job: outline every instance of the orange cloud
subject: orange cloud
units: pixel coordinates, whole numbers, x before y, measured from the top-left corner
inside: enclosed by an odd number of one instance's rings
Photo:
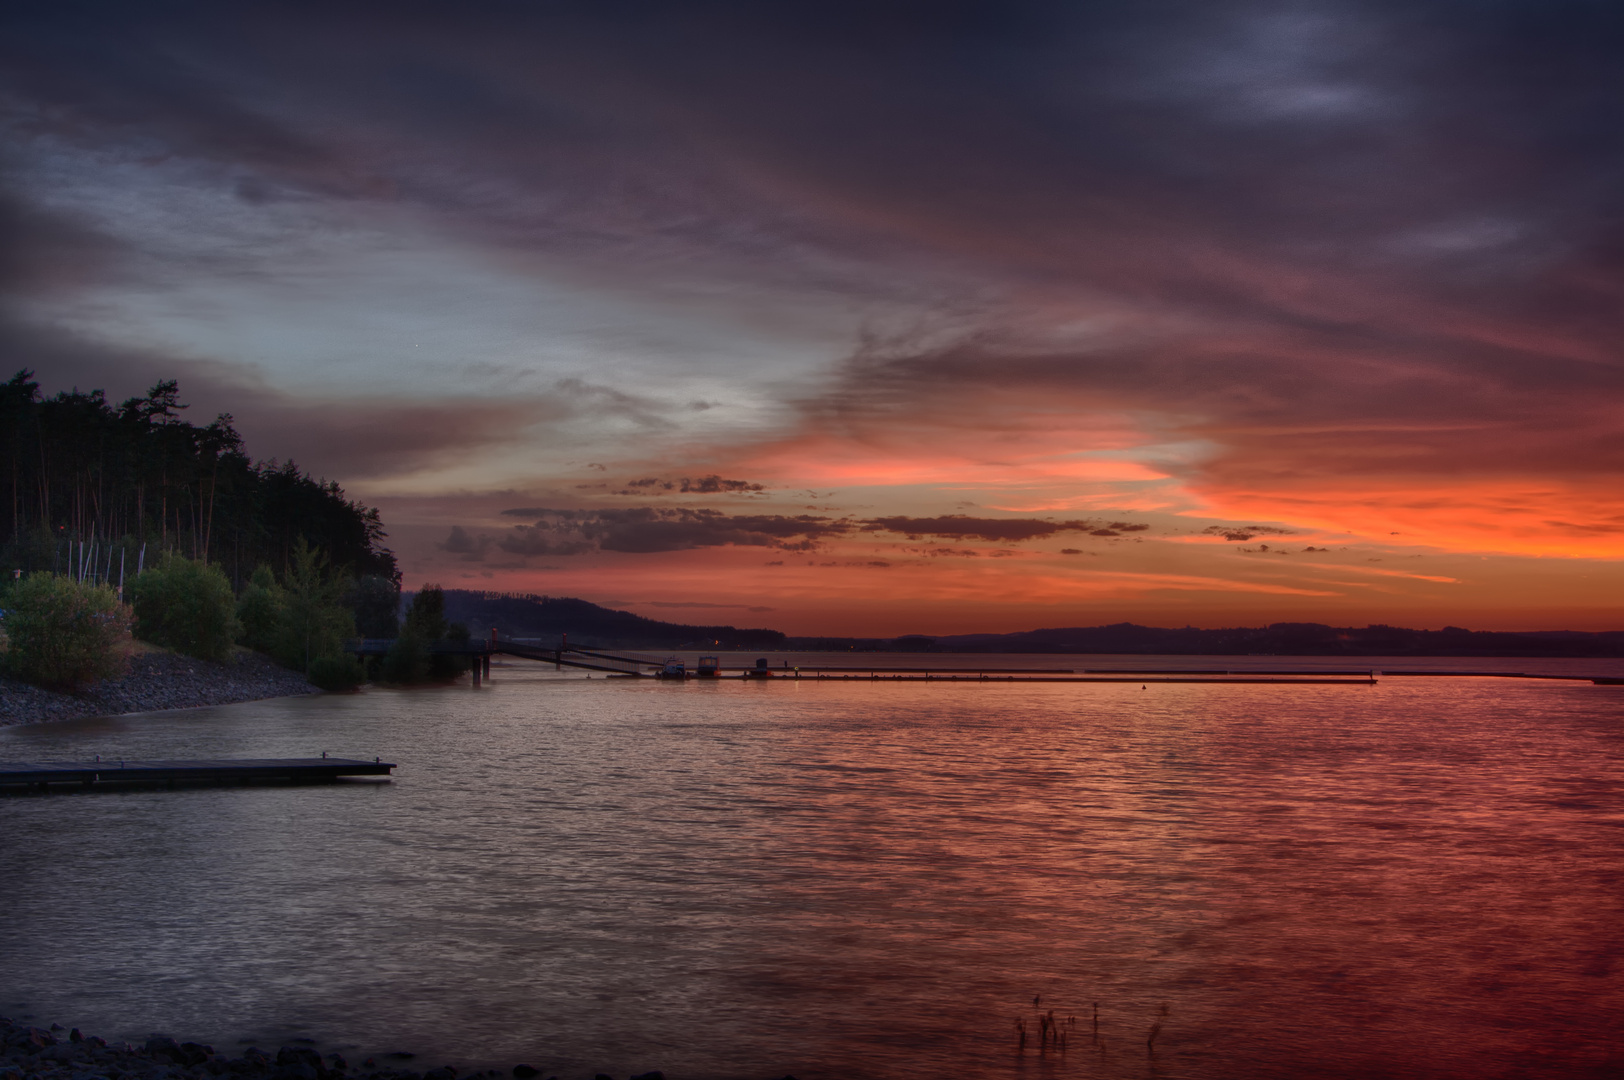
[[[747,467],[759,474],[777,477],[784,483],[814,486],[937,485],[1004,489],[1024,485],[1145,483],[1167,479],[1167,473],[1117,450],[1091,447],[1087,436],[1040,430],[1017,438],[983,433],[921,428],[908,433],[894,432],[853,439],[816,431],[750,450]]]
[[[1302,480],[1265,490],[1214,486],[1201,491],[1212,514],[1235,518],[1259,517],[1404,546],[1418,546],[1450,551],[1609,559],[1624,558],[1624,497],[1600,485],[1561,478],[1457,479],[1431,478],[1377,485],[1354,478],[1319,477],[1313,484]]]

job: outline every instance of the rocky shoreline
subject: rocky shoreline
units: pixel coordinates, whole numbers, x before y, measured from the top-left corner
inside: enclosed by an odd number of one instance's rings
[[[323,1055],[307,1046],[282,1046],[274,1055],[252,1046],[239,1057],[229,1058],[205,1044],[178,1041],[156,1033],[143,1044],[113,1043],[53,1024],[46,1030],[0,1016],[0,1080],[213,1080],[220,1077],[247,1080],[498,1080],[509,1075],[494,1069],[461,1074],[449,1064],[420,1073],[404,1069],[382,1067],[371,1057],[353,1067],[338,1053]],[[514,1080],[533,1080],[541,1071],[521,1063],[510,1070]],[[629,1080],[664,1080],[662,1072],[654,1071],[634,1076]],[[414,1056],[408,1052],[386,1055],[404,1061]],[[595,1080],[613,1080],[602,1073]]]
[[[423,1073],[379,1067],[371,1057],[355,1070],[337,1053],[324,1056],[305,1046],[283,1046],[274,1055],[250,1046],[237,1059],[218,1054],[210,1046],[153,1034],[142,1047],[127,1043],[114,1043],[55,1025],[41,1030],[0,1016],[0,1034],[5,1045],[0,1057],[0,1080],[208,1080],[224,1076],[278,1080],[459,1080],[456,1069],[446,1066]],[[484,1080],[505,1075],[490,1069],[465,1075],[461,1080]],[[522,1080],[538,1075],[537,1071],[521,1065],[513,1073]],[[664,1080],[660,1074],[647,1074],[642,1080]]]
[[[283,669],[262,654],[241,651],[228,663],[214,663],[172,653],[150,650],[133,656],[129,674],[97,683],[77,695],[56,692],[0,676],[0,726],[138,712],[206,706],[317,692],[302,675]]]

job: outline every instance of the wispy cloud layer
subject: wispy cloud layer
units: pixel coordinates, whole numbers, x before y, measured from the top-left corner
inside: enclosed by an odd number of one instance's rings
[[[104,385],[120,395],[178,376],[201,411],[233,411],[253,447],[410,506],[424,559],[484,574],[503,558],[834,551],[850,562],[888,561],[909,535],[988,555],[980,545],[1105,544],[1207,563],[1124,570],[1069,556],[1053,574],[1083,583],[1121,572],[1251,584],[1236,543],[1290,534],[1295,545],[1514,559],[1492,587],[1511,611],[1535,604],[1536,556],[1590,559],[1615,581],[1624,547],[1624,139],[1624,17],[1605,5],[1571,2],[1080,3],[552,5],[135,5],[67,0],[9,8],[0,23],[0,138],[8,167],[0,199],[0,339],[52,387]],[[921,605],[1018,572],[1027,558],[931,558],[935,583],[907,585]],[[518,529],[498,510],[539,506]]]
[[[724,546],[769,547],[787,551],[817,551],[823,541],[875,534],[896,534],[916,541],[926,536],[955,540],[975,539],[1007,543],[1049,538],[1070,532],[1112,538],[1149,530],[1147,524],[1080,520],[1058,521],[1030,518],[980,518],[957,514],[934,517],[833,518],[817,515],[732,514],[709,508],[640,507],[576,510],[529,507],[502,510],[504,516],[536,519],[533,524],[515,526],[503,536],[473,539],[463,526],[454,526],[442,550],[459,554],[479,556],[492,545],[518,555],[574,555],[605,551],[643,554]]]

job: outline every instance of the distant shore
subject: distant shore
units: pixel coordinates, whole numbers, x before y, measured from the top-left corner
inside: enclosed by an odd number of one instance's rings
[[[95,684],[78,694],[56,692],[0,676],[0,727],[77,718],[216,705],[317,692],[302,675],[282,668],[261,654],[241,650],[228,663],[214,663],[147,647],[133,656],[129,674]]]

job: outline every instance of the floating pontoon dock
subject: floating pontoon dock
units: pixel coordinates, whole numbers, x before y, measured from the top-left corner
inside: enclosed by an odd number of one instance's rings
[[[244,783],[260,781],[282,781],[300,783],[322,783],[353,776],[390,776],[394,763],[323,757],[319,758],[139,761],[108,758],[91,762],[0,762],[0,788],[32,787],[47,791],[51,784],[75,784],[85,788],[151,784]]]

